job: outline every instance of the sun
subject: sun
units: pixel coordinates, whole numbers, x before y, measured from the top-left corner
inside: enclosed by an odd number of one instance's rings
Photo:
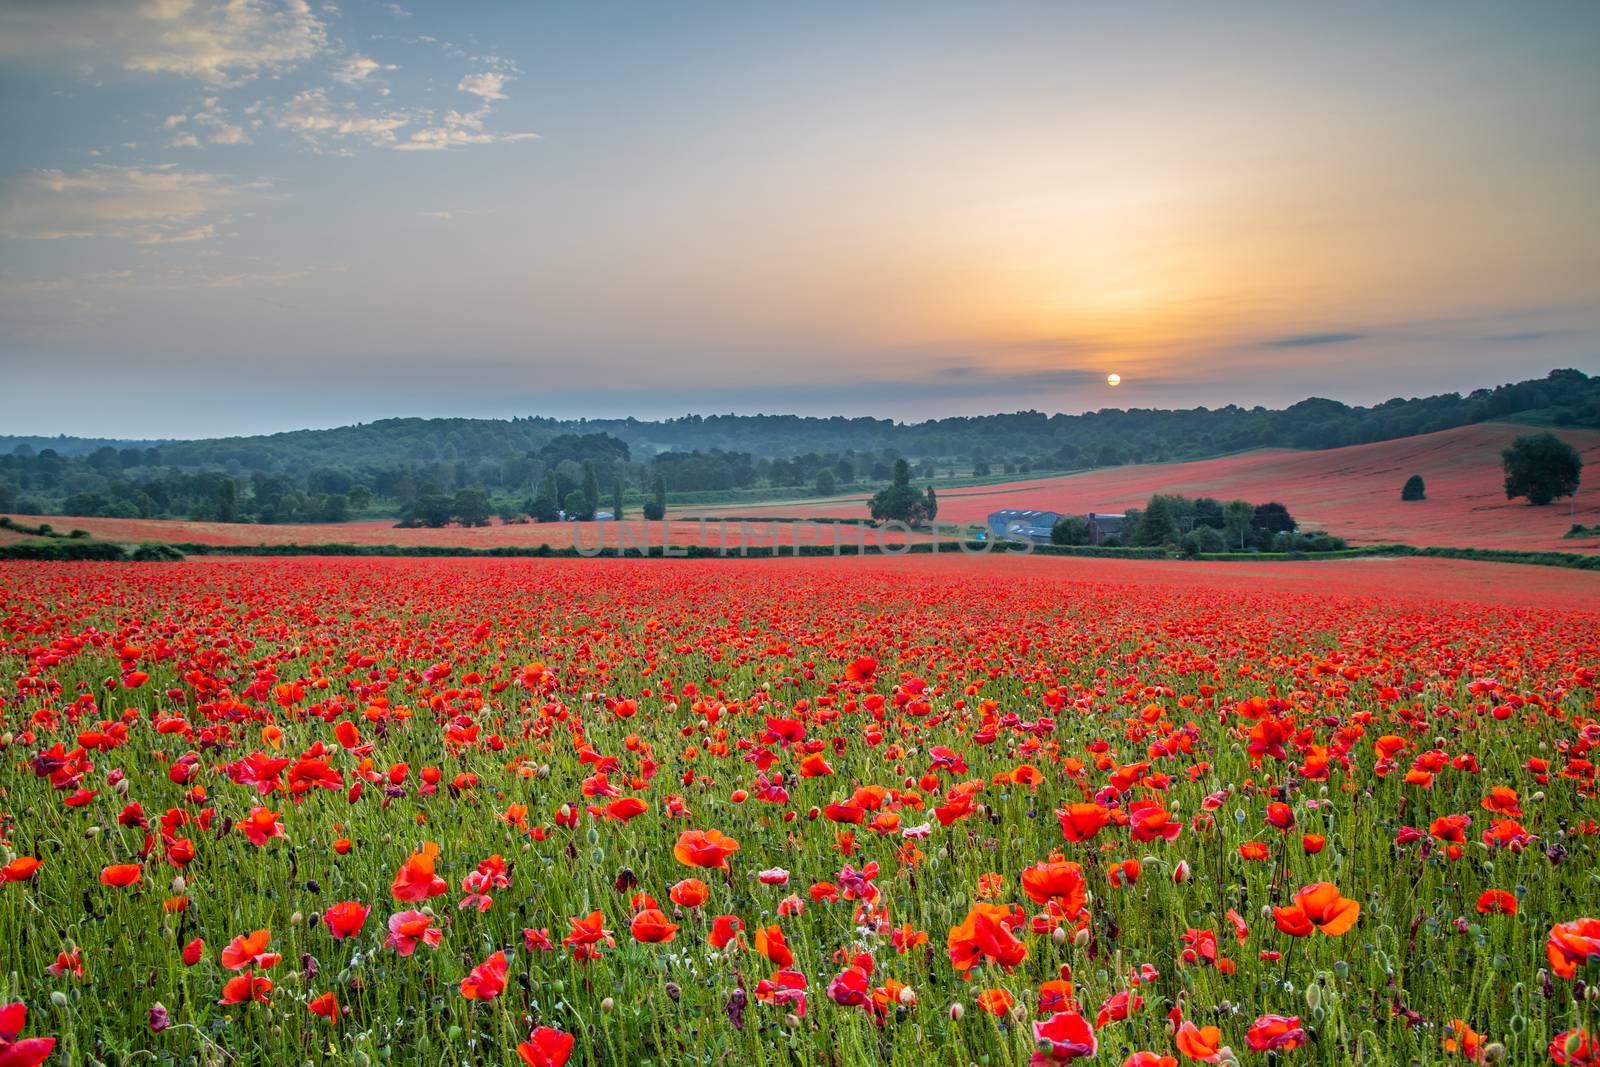
[[[1116,373],[1112,373],[1107,376],[1106,381],[1109,386],[1114,387],[1119,386],[1122,380],[1120,375]]]

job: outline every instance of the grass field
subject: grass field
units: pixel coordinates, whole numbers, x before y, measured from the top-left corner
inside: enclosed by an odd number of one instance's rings
[[[771,561],[202,560],[156,565],[0,564],[0,661],[13,683],[0,706],[0,934],[9,1001],[28,1006],[0,1030],[4,1063],[154,1063],[991,1065],[1221,1063],[1583,1062],[1598,1010],[1580,991],[1600,975],[1595,764],[1600,575],[1434,560],[1269,565],[944,557]]]

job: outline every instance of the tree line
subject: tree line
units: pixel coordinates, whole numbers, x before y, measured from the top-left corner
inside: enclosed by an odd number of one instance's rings
[[[1545,377],[1486,389],[1356,407],[1316,397],[1279,410],[1233,406],[1182,410],[1112,409],[1078,415],[1048,415],[1035,411],[901,423],[886,419],[765,415],[688,416],[669,420],[391,419],[334,429],[194,441],[123,442],[104,439],[0,437],[0,512],[272,522],[315,522],[378,514],[425,522],[438,520],[446,501],[470,519],[483,511],[480,491],[493,515],[537,518],[581,502],[590,514],[613,509],[618,495],[638,508],[653,502],[658,481],[674,494],[790,489],[824,496],[854,489],[891,486],[901,460],[919,480],[952,475],[977,478],[1195,458],[1266,446],[1325,448],[1429,432],[1513,415],[1558,426],[1600,426],[1600,378],[1562,369]],[[590,467],[598,489],[587,493]]]

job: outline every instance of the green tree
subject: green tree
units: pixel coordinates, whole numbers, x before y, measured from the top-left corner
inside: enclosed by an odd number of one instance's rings
[[[619,472],[614,479],[612,490],[613,505],[612,509],[613,517],[620,522],[624,517],[624,484]]]
[[[658,471],[655,477],[653,487],[653,498],[644,505],[644,517],[650,521],[659,521],[665,518],[667,496],[664,475]]]
[[[1230,547],[1236,546],[1241,551],[1245,549],[1248,535],[1254,520],[1255,507],[1247,501],[1237,499],[1228,502],[1222,506],[1223,529]]]
[[[936,519],[938,511],[938,500],[934,489],[931,485],[926,488],[925,496],[927,519],[930,523]]]
[[[547,470],[541,481],[538,495],[525,503],[525,510],[536,521],[542,523],[554,522],[558,519],[561,508],[561,501],[557,477],[553,470]]]
[[[346,522],[350,517],[350,499],[343,493],[327,493],[317,498],[316,511],[318,521],[333,523]]]
[[[588,509],[588,501],[586,495],[580,490],[576,489],[567,494],[563,505],[568,519],[586,521],[592,518],[593,512]]]
[[[1051,543],[1058,545],[1087,545],[1090,540],[1090,529],[1087,519],[1078,515],[1065,515],[1054,524],[1051,530]]]
[[[438,528],[448,525],[454,512],[452,499],[441,494],[426,494],[414,500],[402,514],[402,521],[434,528]]]
[[[1550,432],[1517,437],[1502,453],[1507,500],[1525,496],[1531,505],[1546,505],[1563,496],[1573,496],[1578,489],[1583,464],[1578,452],[1568,443]]]
[[[1140,520],[1133,538],[1136,544],[1144,546],[1158,546],[1177,541],[1178,531],[1174,504],[1168,497],[1158,494],[1152,497]]]
[[[914,525],[930,520],[928,497],[910,486],[910,466],[902,457],[894,462],[892,484],[876,493],[869,502],[869,512],[876,521],[898,521]]]
[[[242,517],[239,511],[237,497],[237,488],[233,478],[223,477],[218,485],[216,495],[216,519],[221,522],[233,522],[240,521]]]
[[[553,496],[541,495],[526,502],[524,506],[526,513],[533,517],[536,522],[543,523],[553,522],[557,520],[560,506]]]
[[[585,502],[584,514],[592,517],[599,507],[600,493],[597,473],[592,459],[585,459],[582,464],[583,476],[582,494]]]
[[[1253,526],[1272,534],[1288,532],[1293,533],[1298,527],[1298,523],[1282,503],[1270,502],[1256,506],[1253,522]]]
[[[825,467],[817,474],[814,487],[816,494],[820,496],[832,496],[836,491],[837,485],[834,471]]]
[[[1423,478],[1418,474],[1412,474],[1404,484],[1401,495],[1402,501],[1420,501],[1425,499],[1425,484]]]
[[[451,505],[452,517],[463,526],[474,527],[487,526],[492,511],[490,498],[483,489],[474,487],[460,489],[455,495]]]

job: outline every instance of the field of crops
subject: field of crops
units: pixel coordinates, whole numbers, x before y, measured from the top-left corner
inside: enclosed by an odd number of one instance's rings
[[[1376,561],[1249,567],[948,557],[754,561],[211,560],[145,565],[0,563],[0,1064],[249,1064],[1004,1065],[1600,1063],[1600,976],[1599,617],[1594,575],[1441,561]]]
[[[1507,423],[1483,423],[1412,437],[1326,450],[1265,449],[1228,457],[1179,463],[1135,465],[939,492],[939,519],[951,522],[979,521],[1000,508],[1034,508],[1074,513],[1115,512],[1141,507],[1157,492],[1283,502],[1304,525],[1363,542],[1592,552],[1600,549],[1600,538],[1564,539],[1572,523],[1600,524],[1600,493],[1580,491],[1575,509],[1566,501],[1540,508],[1504,498],[1501,451],[1517,437],[1537,430]],[[764,504],[725,509],[696,509],[707,514],[861,515],[865,510],[865,497],[797,504]],[[1566,428],[1558,431],[1591,465],[1600,464],[1600,431]],[[1428,488],[1426,501],[1401,502],[1400,489],[1410,474],[1421,474]]]

